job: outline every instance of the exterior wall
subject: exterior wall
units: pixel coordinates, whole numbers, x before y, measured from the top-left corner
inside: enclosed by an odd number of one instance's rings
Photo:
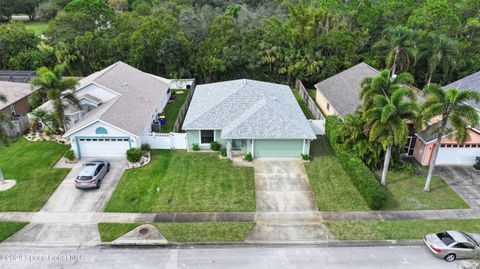
[[[110,126],[105,124],[101,122],[97,122],[73,134],[69,137],[71,144],[71,148],[74,152],[76,157],[78,158],[78,148],[76,143],[76,138],[81,137],[102,137],[106,138],[111,137],[129,137],[130,139],[131,147],[141,147],[141,140],[115,127]],[[107,130],[108,134],[96,134],[96,129],[101,126]]]
[[[304,144],[305,144],[304,148],[303,153],[304,154],[310,155],[310,147],[311,141],[307,139],[308,140],[305,140]]]
[[[210,144],[201,145],[200,142],[200,130],[188,130],[187,133],[187,148],[191,150],[194,143],[195,143],[199,144],[200,148],[201,149],[206,150],[210,150]],[[224,140],[220,139],[221,134],[221,130],[214,130],[214,140],[223,145],[221,146],[227,147],[227,140]]]
[[[338,115],[338,113],[335,109],[332,104],[327,105],[328,103],[328,101],[318,88],[316,91],[316,100],[315,100],[317,104],[321,110],[323,114],[323,115],[327,116],[334,115]],[[327,108],[328,105],[328,110]]]
[[[101,100],[103,101],[101,102],[106,102],[120,95],[110,90],[108,90],[95,84],[91,84],[75,92],[75,95],[78,97],[82,96],[86,94],[89,94]]]
[[[255,154],[254,155],[256,158],[261,157],[288,157],[297,158],[301,157],[302,152],[304,144],[304,140],[254,140],[254,150]]]
[[[426,145],[419,139],[417,139],[414,152],[414,158],[420,163],[425,166],[429,165],[431,155],[432,155],[435,143],[433,142],[427,145]],[[480,144],[480,135],[469,128],[466,139],[464,144]],[[451,136],[447,136],[441,139],[441,144],[459,144],[455,140],[455,136],[453,135]]]
[[[227,143],[227,141],[225,140],[220,139],[221,135],[221,130],[215,130],[215,138],[217,139],[214,139],[222,145],[222,147],[226,147]]]
[[[30,111],[30,107],[28,101],[28,96],[21,99],[19,100],[13,104],[12,105],[14,106],[15,112],[18,115],[25,115]],[[11,116],[13,111],[10,109],[10,105],[0,111],[1,112],[5,113],[5,114]]]

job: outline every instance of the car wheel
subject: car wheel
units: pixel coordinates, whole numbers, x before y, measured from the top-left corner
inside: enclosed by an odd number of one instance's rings
[[[101,184],[101,180],[98,180],[96,186],[97,189],[99,189]]]
[[[110,170],[110,164],[108,164],[107,167],[107,172],[111,171]]]
[[[456,255],[451,253],[451,254],[446,255],[444,258],[447,262],[451,262],[455,260],[456,259]]]

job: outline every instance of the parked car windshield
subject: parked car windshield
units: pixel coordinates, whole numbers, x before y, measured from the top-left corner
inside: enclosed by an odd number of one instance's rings
[[[79,176],[79,178],[77,179],[84,181],[91,180],[92,178],[92,176]]]
[[[449,232],[444,232],[436,234],[439,239],[447,246],[448,246],[456,241],[447,233]]]
[[[474,238],[473,238],[469,235],[464,233],[464,235],[469,242],[474,246],[479,246],[479,243],[474,240]]]

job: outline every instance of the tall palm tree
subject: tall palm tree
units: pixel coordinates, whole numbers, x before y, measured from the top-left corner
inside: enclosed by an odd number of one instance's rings
[[[65,101],[80,108],[79,100],[74,96],[73,91],[78,82],[72,78],[63,78],[64,68],[62,65],[56,65],[52,71],[46,67],[42,67],[37,70],[37,76],[31,80],[32,87],[38,87],[39,94],[53,102],[55,120],[57,121],[58,125],[62,127],[65,132],[66,129],[65,125],[64,102]]]
[[[424,120],[428,121],[435,117],[441,117],[441,122],[437,126],[433,125],[429,128],[434,128],[437,135],[437,140],[434,147],[424,190],[430,192],[430,184],[434,169],[442,137],[446,133],[448,121],[455,132],[455,138],[459,143],[463,143],[466,139],[468,126],[477,126],[479,123],[479,116],[475,109],[464,102],[469,101],[474,101],[478,103],[480,100],[480,94],[472,90],[459,91],[454,88],[444,90],[439,86],[435,84],[431,84],[426,86],[424,90],[426,100],[422,106],[421,112],[421,116]]]
[[[414,30],[404,26],[399,26],[395,27],[390,27],[385,30],[384,35],[384,39],[375,44],[375,47],[383,47],[388,49],[386,61],[387,67],[390,68],[390,76],[394,77],[397,67],[403,70],[407,70],[416,56],[416,48],[414,40],[415,38],[415,34]]]
[[[416,99],[414,92],[410,89],[404,88],[398,88],[393,92],[391,96],[379,95],[375,96],[372,107],[366,113],[366,118],[367,122],[365,127],[368,132],[370,141],[376,141],[380,142],[386,151],[381,180],[381,185],[386,185],[388,168],[390,163],[392,148],[394,146],[404,145],[408,134],[408,126],[406,120],[412,120],[416,118],[418,110],[418,106],[415,99]]]
[[[373,105],[373,101],[376,95],[381,95],[389,97],[398,89],[404,87],[401,85],[409,85],[413,83],[413,77],[408,73],[403,73],[393,78],[390,78],[389,70],[382,70],[378,76],[373,78],[365,78],[361,83],[361,88],[360,97],[362,101],[362,108],[366,111],[370,109]]]
[[[440,68],[443,73],[443,77],[445,80],[452,70],[452,66],[453,68],[456,64],[456,59],[459,54],[459,50],[455,41],[442,34],[430,33],[427,38],[425,43],[420,46],[420,50],[421,52],[419,56],[420,59],[425,59],[427,63],[426,83],[429,85],[435,72]]]

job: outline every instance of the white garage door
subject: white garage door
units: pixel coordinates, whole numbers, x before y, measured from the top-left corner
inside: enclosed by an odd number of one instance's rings
[[[81,158],[88,157],[126,157],[126,152],[130,147],[129,138],[82,138],[78,140],[78,144]]]
[[[462,147],[449,147],[443,144],[438,153],[436,164],[441,165],[473,165],[477,156],[480,156],[480,148],[476,145],[471,145],[476,147],[470,147],[470,145],[465,145]]]

